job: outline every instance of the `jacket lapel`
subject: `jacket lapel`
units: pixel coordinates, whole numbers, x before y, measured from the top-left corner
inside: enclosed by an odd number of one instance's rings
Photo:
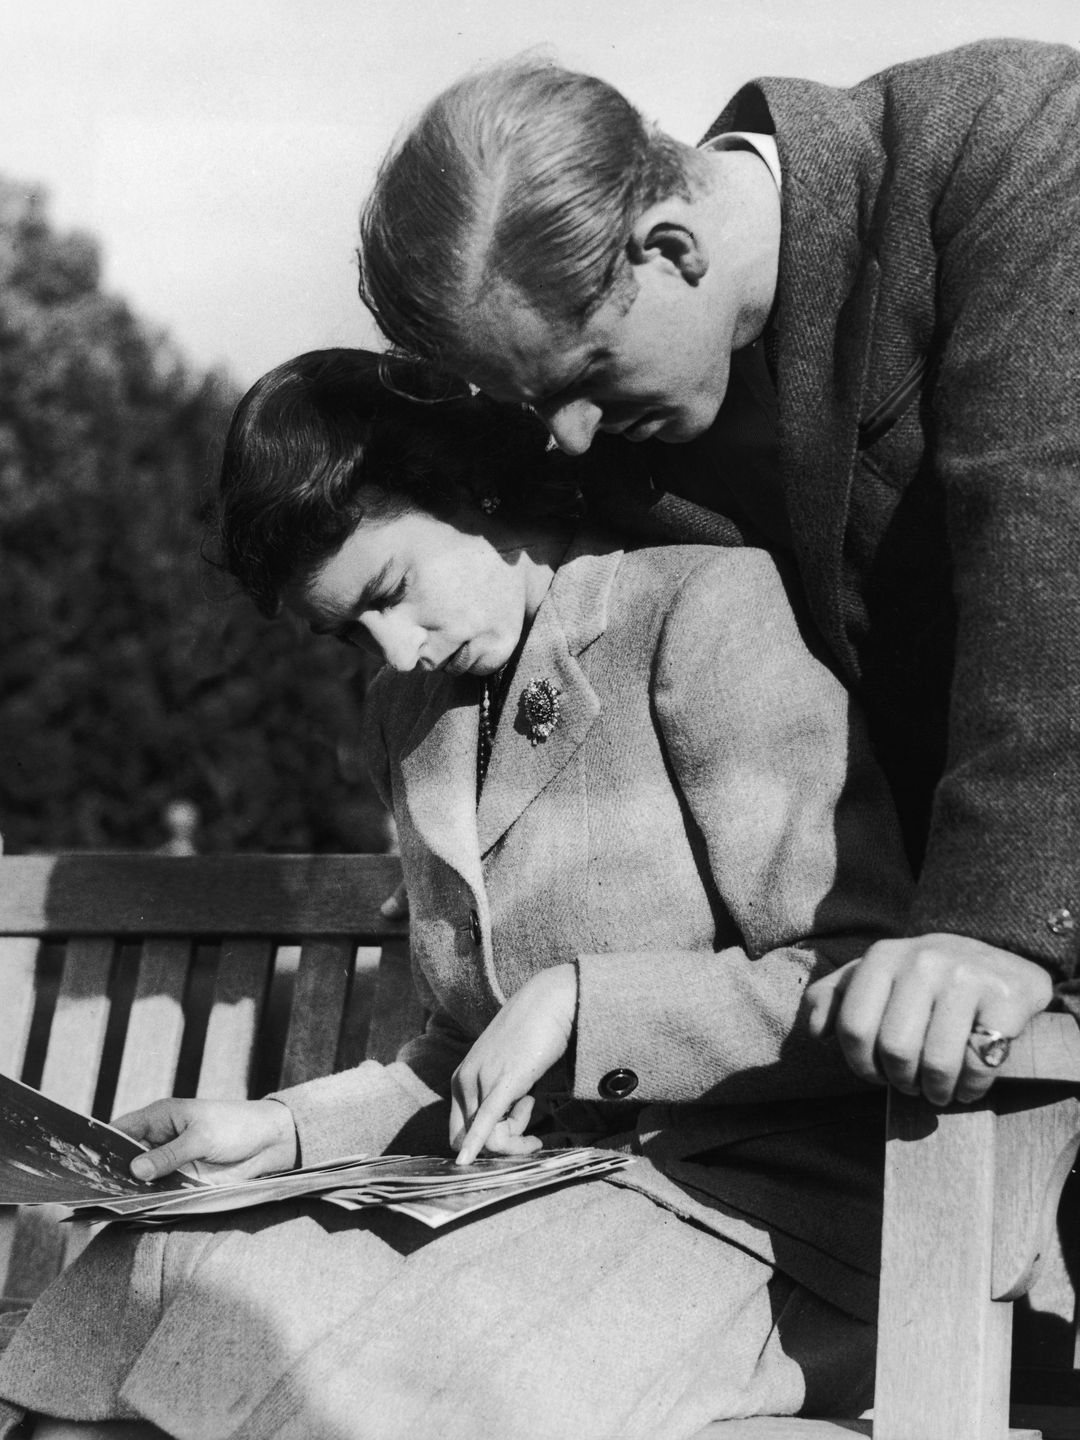
[[[769,79],[744,87],[708,134],[730,129],[775,128],[782,175],[782,213],[776,332],[780,417],[780,463],[791,525],[815,619],[834,652],[855,673],[856,659],[844,625],[843,550],[879,286],[875,236],[884,157],[870,139],[871,129],[844,92],[805,80]]]
[[[834,653],[845,662],[850,674],[857,674],[857,659],[844,624],[843,551],[858,444],[858,426],[867,384],[880,277],[875,235],[884,156],[869,140],[870,130],[843,92],[806,82],[769,81],[763,87],[776,124],[783,182],[783,209],[779,280],[778,369],[781,379],[780,455],[789,512],[815,617]],[[815,124],[805,124],[808,110],[814,114]]]
[[[478,689],[472,678],[435,675],[428,682],[426,697],[403,745],[400,764],[404,785],[403,808],[424,846],[454,869],[476,891],[483,889],[476,826],[476,759],[478,732]]]
[[[608,598],[621,553],[601,538],[584,533],[571,546],[536,617],[509,684],[477,816],[479,851],[483,857],[576,754],[600,712],[599,701],[577,657],[605,630]],[[534,744],[524,711],[523,694],[531,681],[547,679],[558,690],[559,718],[549,735]]]
[[[814,615],[833,652],[854,670],[857,662],[844,625],[843,582],[843,551],[858,444],[858,422],[866,382],[879,279],[877,260],[864,256],[856,271],[835,264],[831,276],[821,275],[830,238],[823,228],[806,243],[794,239],[782,248],[782,269],[788,276],[779,323],[778,372],[783,378],[781,393],[780,461],[790,522]],[[840,316],[836,326],[818,323],[823,312]],[[798,232],[798,221],[788,231]]]

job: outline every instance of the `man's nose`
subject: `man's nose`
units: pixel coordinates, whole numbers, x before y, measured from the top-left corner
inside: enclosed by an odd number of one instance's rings
[[[537,407],[539,415],[546,425],[560,450],[571,455],[580,455],[588,450],[599,427],[602,416],[602,410],[590,400],[581,398],[549,407]]]
[[[413,627],[382,612],[374,611],[361,616],[361,622],[380,652],[386,664],[396,671],[405,672],[413,670],[417,666],[422,640],[422,634]]]

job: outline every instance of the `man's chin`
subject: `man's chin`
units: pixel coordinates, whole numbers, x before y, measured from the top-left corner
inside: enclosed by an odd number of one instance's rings
[[[664,444],[677,445],[689,443],[706,433],[712,424],[712,419],[696,420],[690,417],[678,416],[670,419],[654,433],[652,438]]]
[[[676,411],[647,416],[621,432],[621,438],[635,444],[656,440],[666,444],[677,445],[691,442],[707,432],[715,419],[716,411],[705,414]]]

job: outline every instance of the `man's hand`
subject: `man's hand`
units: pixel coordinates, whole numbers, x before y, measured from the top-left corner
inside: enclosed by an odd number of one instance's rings
[[[803,1004],[811,1033],[821,1040],[834,1034],[855,1074],[869,1081],[886,1081],[907,1094],[922,1093],[932,1104],[943,1105],[955,1099],[969,1103],[983,1096],[996,1076],[967,1043],[976,1024],[1014,1038],[1052,999],[1052,983],[1047,972],[1033,962],[971,938],[950,934],[933,935],[877,942],[861,957],[809,986]]]
[[[130,1163],[132,1174],[141,1181],[156,1179],[199,1161],[199,1177],[222,1184],[294,1167],[298,1142],[292,1114],[286,1105],[275,1100],[229,1101],[166,1099],[126,1114],[113,1122],[120,1130],[153,1147]]]
[[[540,1077],[566,1053],[573,1029],[577,999],[577,968],[568,962],[537,973],[517,991],[480,1035],[453,1076],[449,1144],[458,1151],[458,1164],[470,1164],[483,1148],[501,1154],[525,1154],[541,1147],[540,1139],[522,1134],[532,1110],[530,1091]]]

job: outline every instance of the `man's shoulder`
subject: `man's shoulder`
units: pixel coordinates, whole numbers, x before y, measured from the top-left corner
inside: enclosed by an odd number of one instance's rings
[[[1044,109],[1047,95],[1058,88],[1080,82],[1080,51],[1069,45],[1017,39],[987,39],[891,66],[853,87],[851,93],[857,104],[864,95],[879,95],[902,116],[906,113],[925,113],[961,130],[973,127],[1006,130],[1029,123],[1031,117]]]
[[[892,65],[869,77],[863,84],[887,87],[899,84],[927,82],[938,84],[946,77],[959,78],[969,86],[996,89],[1004,84],[1041,86],[1064,70],[1080,71],[1080,51],[1070,45],[1023,39],[999,38],[981,40]]]
[[[879,111],[886,97],[894,104],[919,108],[927,105],[957,112],[966,108],[976,115],[988,96],[998,94],[1017,111],[1055,86],[1080,78],[1080,51],[1070,45],[1031,40],[1002,38],[981,40],[888,66],[847,88],[789,76],[761,76],[747,83],[729,102],[705,136],[702,143],[728,130],[741,129],[782,132],[784,124],[826,122],[849,112],[853,121],[868,108]]]

